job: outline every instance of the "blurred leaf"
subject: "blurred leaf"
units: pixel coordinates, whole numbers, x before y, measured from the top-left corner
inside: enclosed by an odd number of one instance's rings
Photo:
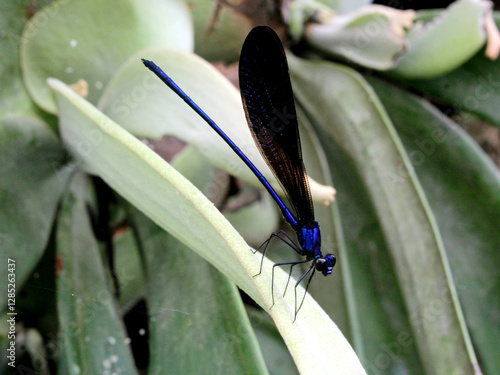
[[[460,0],[453,3],[437,17],[425,25],[418,23],[408,32],[407,37],[409,45],[408,51],[398,59],[396,67],[391,71],[397,75],[407,78],[432,78],[449,72],[457,68],[473,56],[484,44],[486,40],[485,27],[485,16],[492,6],[491,2],[474,0]]]
[[[191,22],[186,6],[175,0],[166,1],[150,0],[146,6],[131,0],[121,1],[119,7],[113,1],[85,0],[56,1],[36,14],[28,23],[23,32],[21,48],[21,65],[26,86],[34,101],[47,112],[56,113],[56,108],[46,83],[47,77],[55,77],[69,84],[73,84],[82,79],[88,83],[88,100],[96,104],[104,87],[117,69],[133,53],[144,48],[155,46],[178,48],[188,51],[192,50],[192,37]]]
[[[239,92],[226,78],[211,65],[195,55],[181,51],[166,49],[152,49],[143,51],[130,58],[115,75],[109,84],[99,103],[98,107],[113,120],[135,135],[159,139],[165,135],[173,135],[196,147],[210,163],[247,182],[262,188],[261,184],[252,172],[215,131],[208,125],[168,87],[143,66],[140,59],[142,57],[152,60],[173,78],[200,108],[206,110],[208,114],[245,154],[275,187],[277,191],[281,191],[272,173],[262,158],[256,146],[246,122]],[[326,200],[331,196],[329,188],[324,192],[323,187],[312,186],[311,190],[314,198],[318,201]]]
[[[283,340],[272,321],[272,320],[264,311],[253,308],[247,308],[248,313],[252,327],[254,331],[263,354],[265,362],[270,374],[275,375],[291,375],[298,374],[297,368],[296,368]]]
[[[500,362],[496,349],[500,344],[500,255],[498,251],[500,219],[500,176],[497,168],[472,139],[454,123],[425,101],[378,80],[370,79],[400,134],[431,205],[444,240],[461,303],[474,345],[486,374],[493,374],[500,371]],[[399,101],[391,100],[397,96]]]
[[[63,202],[57,232],[58,257],[62,263],[57,283],[59,321],[61,329],[59,335],[65,339],[62,350],[71,374],[87,374],[122,373],[137,374],[130,351],[125,341],[126,335],[119,315],[116,310],[113,296],[110,291],[98,246],[93,234],[86,206],[89,188],[88,181],[83,174],[77,174],[71,182],[69,191]]]
[[[333,53],[344,52],[357,54],[350,48],[355,47],[349,44],[355,39],[359,42],[360,33],[364,34],[363,39],[372,37],[365,34],[366,28],[358,29],[353,21],[351,30],[343,29],[347,22],[357,17],[359,22],[359,15],[373,12],[374,6],[368,5],[372,2],[368,0],[295,0],[286,2],[281,7],[284,20],[287,25],[287,32],[296,43],[303,38],[305,25],[312,26],[318,26],[310,21],[321,23],[325,22],[328,26],[323,28],[320,26],[319,30],[325,31],[330,27],[335,30],[329,34],[328,38],[319,44],[328,45],[325,51]],[[343,46],[337,50],[335,44],[340,42],[342,40]],[[401,11],[391,8],[385,8],[389,11],[396,13]],[[367,22],[368,28],[372,28],[375,25]],[[353,35],[352,31],[355,31],[357,38]],[[375,7],[383,8],[380,5]],[[380,31],[379,26],[375,27]]]
[[[36,119],[20,117],[11,117],[0,120],[0,258],[5,259],[10,258],[16,261],[16,277],[17,285],[21,286],[25,281],[41,257],[48,241],[60,195],[66,186],[68,178],[68,170],[63,167],[66,160],[66,155],[57,139],[44,123]],[[0,267],[0,276],[3,280],[7,280],[7,267]],[[0,307],[4,308],[8,297],[4,292],[0,297]]]
[[[354,12],[343,15],[330,16],[325,23],[310,23],[306,29],[305,38],[311,45],[330,55],[340,56],[363,66],[380,70],[385,70],[393,67],[397,59],[406,49],[407,43],[404,37],[404,28],[411,27],[414,17],[414,11],[403,11],[377,5],[362,8]]]
[[[339,268],[337,269],[344,285],[345,303],[347,307],[347,317],[341,326],[338,318],[340,301],[335,302],[335,295],[327,294],[317,285],[318,290],[312,290],[313,295],[320,293],[327,295],[316,297],[323,308],[333,316],[348,336],[365,368],[369,374],[386,373],[405,373],[418,375],[424,373],[417,351],[415,339],[398,281],[380,222],[362,179],[348,154],[331,138],[320,131],[319,135],[323,142],[337,191],[338,210],[334,213],[342,218],[342,235],[338,237],[345,241],[346,250],[339,249]],[[341,246],[344,242],[340,242],[334,247]]]
[[[55,234],[53,229],[56,225],[53,225],[47,244],[40,259],[27,278],[20,290],[16,291],[16,310],[29,327],[37,327],[46,341],[48,337],[53,337],[57,334],[58,326],[57,319],[54,319],[57,313],[56,296],[56,272],[57,264],[55,246]],[[44,343],[47,347],[48,342]]]
[[[265,193],[260,194],[255,188],[241,185],[239,193],[226,199],[229,189],[229,175],[215,167],[193,146],[188,146],[173,159],[171,165],[192,183],[218,207],[224,202],[224,216],[245,240],[248,244],[258,247],[264,242],[278,225],[280,217],[276,204],[269,194]]]
[[[62,355],[58,357],[57,375],[64,375],[71,374],[70,369],[69,363],[68,362],[69,360],[67,356],[63,355]]]
[[[372,4],[372,0],[315,0],[316,2],[324,4],[328,6],[333,9],[340,14],[344,14],[347,13],[352,12],[364,6]]]
[[[131,215],[147,260],[148,275],[147,296],[150,324],[150,340],[151,354],[149,370],[149,374],[164,374],[167,367],[169,373],[180,374],[224,373],[231,374],[268,374],[237,289],[233,283],[200,257],[137,211],[132,210]]]
[[[8,321],[9,317],[6,313],[2,313],[0,321],[0,349],[5,355],[1,356],[0,361],[0,368],[3,372],[5,368],[6,370],[8,365],[7,363],[11,361],[10,357],[10,345],[11,347],[10,341],[11,341],[8,337],[10,325]]]
[[[21,74],[19,52],[19,48],[23,41],[21,34],[28,17],[27,13],[33,4],[33,0],[7,1],[0,1],[0,49],[2,52],[2,63],[0,67],[0,101],[1,116],[4,117],[8,115],[24,115],[37,113],[36,108],[30,98],[22,81]]]
[[[113,245],[115,253],[115,268],[118,278],[121,292],[120,295],[120,302],[124,311],[128,310],[136,304],[140,298],[144,296],[145,290],[144,286],[145,280],[143,265],[137,244],[131,230],[127,231],[114,239]]]
[[[286,2],[281,5],[281,11],[285,22],[287,26],[287,33],[294,42],[298,42],[303,38],[305,26],[312,20],[318,21],[321,20],[326,20],[337,15],[337,13],[330,7],[324,4],[320,1],[308,0],[295,0],[293,1]]]
[[[73,155],[82,165],[102,177],[111,187],[180,241],[198,253],[233,281],[264,308],[271,305],[271,282],[269,272],[272,263],[265,258],[263,273],[258,277],[253,277],[260,265],[260,257],[255,256],[237,233],[205,197],[183,177],[146,146],[117,125],[61,82],[51,78],[49,83],[56,93],[61,122],[60,128],[64,142]],[[285,299],[275,296],[275,306],[269,311],[285,340],[300,371],[305,374],[323,372],[327,369],[349,374],[364,374],[363,370],[350,346],[334,324],[311,297],[307,298],[294,324],[293,321],[294,293],[288,293]],[[281,270],[277,270],[274,281],[279,285],[285,285],[288,275]],[[327,362],[323,361],[324,355],[332,359]],[[298,293],[304,293],[300,287]]]
[[[153,356],[150,371],[161,373],[161,369],[167,367],[176,373],[267,373],[260,351],[252,332],[245,312],[241,311],[241,300],[237,290],[232,283],[209,264],[135,210],[131,210],[148,264],[149,285],[148,302],[150,307],[151,323],[152,350]],[[216,201],[222,200],[223,196],[217,189],[217,170],[193,147],[188,146],[174,158],[172,165],[207,195],[214,197]],[[172,363],[165,363],[165,357],[172,358]],[[196,276],[192,271],[196,263]],[[173,358],[171,353],[177,353]]]
[[[406,80],[404,83],[417,90],[447,103],[456,108],[473,114],[495,126],[500,127],[500,112],[497,105],[500,101],[500,64],[496,61],[492,61],[484,56],[484,51],[482,48],[474,57],[457,69],[443,76],[427,80]]]
[[[497,104],[500,100],[500,66],[497,60],[493,61],[485,56],[485,49],[481,48],[472,58],[456,69],[444,75],[430,79],[407,79],[400,77],[391,77],[401,81],[406,85],[439,101],[443,101],[460,110],[473,114],[495,126],[500,127],[500,113],[497,109]],[[438,15],[437,11],[432,10],[419,13],[419,18],[429,22]],[[500,13],[494,12],[494,18],[497,28],[500,24]]]
[[[455,297],[455,291],[441,239],[432,213],[398,137],[376,96],[363,79],[352,70],[329,63],[300,61],[296,59],[289,59],[295,83],[295,94],[300,104],[319,129],[323,143],[329,138],[341,145],[349,155],[366,184],[367,190],[381,224],[404,296],[411,323],[415,333],[422,360],[427,371],[438,373],[471,373],[475,364],[468,337],[463,335],[465,330],[460,308]],[[441,301],[440,322],[427,318],[426,308],[431,301]],[[405,172],[408,178],[394,180],[401,171]],[[331,87],[335,87],[336,91],[327,91]]]
[[[329,135],[319,129],[318,139],[308,148],[308,138],[314,139],[312,131],[300,131],[305,157],[308,149],[319,151],[323,146],[325,162],[307,163],[308,173],[319,174],[313,167],[322,165],[322,172],[327,181],[333,178],[337,190],[336,201],[331,207],[320,207],[316,209],[316,219],[320,222],[322,229],[322,247],[325,252],[335,252],[338,258],[338,265],[330,278],[313,282],[310,288],[311,293],[325,310],[336,322],[352,344],[358,356],[369,374],[406,372],[410,374],[422,374],[423,370],[418,358],[415,354],[417,350],[409,320],[379,221],[362,180],[348,155]],[[309,130],[315,122],[309,123],[310,119],[299,110],[300,122]],[[326,107],[318,105],[317,112],[325,112]],[[294,87],[300,90],[300,82],[294,81]]]
[[[347,320],[355,320],[355,311],[346,292],[352,285],[351,272],[345,251],[345,247],[342,224],[338,212],[337,202],[333,202],[330,206],[321,206],[317,205],[314,207],[316,220],[320,223],[322,238],[322,248],[323,254],[332,253],[336,255],[338,263],[332,275],[328,277],[317,277],[311,283],[309,291],[341,329],[349,340],[352,333]],[[300,127],[300,134],[303,159],[309,175],[328,185],[332,185],[332,177],[328,159],[329,155],[325,153],[318,136],[315,132],[312,124],[299,104],[297,111]]]
[[[216,61],[233,62],[238,60],[242,44],[246,36],[251,29],[251,19],[239,12],[237,8],[228,4],[224,3],[202,0],[188,0],[193,20],[195,35],[195,53],[200,56],[209,61]]]
[[[262,192],[255,201],[245,204],[234,211],[225,210],[224,215],[235,229],[240,233],[245,240],[256,248],[260,247],[278,227],[281,218],[280,213],[275,202],[269,194]],[[235,201],[230,199],[228,205]],[[241,198],[241,196],[237,196],[236,199]]]
[[[171,165],[177,170],[195,186],[218,207],[227,195],[229,188],[229,176],[215,167],[201,154],[197,148],[187,145],[183,150],[172,159]]]

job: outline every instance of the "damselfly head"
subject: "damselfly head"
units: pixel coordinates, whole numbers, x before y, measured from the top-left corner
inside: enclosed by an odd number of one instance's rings
[[[322,257],[320,257],[314,260],[316,270],[322,272],[324,276],[326,276],[332,273],[333,267],[335,266],[336,262],[336,257],[332,254],[327,254],[326,256]]]

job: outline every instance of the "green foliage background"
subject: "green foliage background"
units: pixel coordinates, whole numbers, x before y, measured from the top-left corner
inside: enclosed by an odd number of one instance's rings
[[[245,122],[238,92],[208,61],[234,62],[254,19],[237,7],[221,7],[213,33],[206,33],[213,20],[214,3],[149,0],[145,2],[62,0],[50,4],[27,1],[3,1],[0,6],[0,260],[1,300],[0,347],[8,349],[7,258],[16,260],[17,372],[33,370],[41,374],[143,373],[159,374],[236,373],[455,374],[497,374],[500,368],[497,352],[500,334],[500,182],[498,168],[455,120],[460,117],[500,127],[500,65],[484,57],[484,16],[489,2],[461,0],[445,11],[418,12],[416,18],[429,23],[420,31],[416,26],[397,39],[389,30],[400,15],[382,16],[363,2],[291,3],[285,23],[293,37],[304,37],[300,52],[288,55],[300,121],[304,159],[311,177],[338,190],[332,206],[315,206],[324,237],[324,251],[336,253],[339,263],[332,278],[315,278],[297,321],[293,323],[293,292],[270,309],[270,260],[266,259],[263,276],[253,278],[261,259],[250,251],[281,225],[273,201],[257,191],[258,181],[217,136],[140,64],[141,56],[156,61],[251,157],[272,181],[272,176],[256,150]],[[330,8],[338,9],[350,23],[323,41],[305,23],[313,13]],[[189,144],[168,163],[136,137],[157,139],[171,134]],[[148,306],[143,320],[149,353],[139,352],[129,340],[137,326],[123,323],[140,299]],[[382,28],[361,48],[353,36],[369,27],[373,21]],[[247,183],[237,196],[225,199],[230,185],[222,170]],[[294,255],[279,243],[268,252],[274,262]],[[82,78],[89,87],[85,99],[68,87]],[[244,306],[236,285],[263,308]],[[286,284],[287,271],[279,271],[274,284],[278,291]],[[114,267],[110,267],[106,249],[114,248]],[[2,355],[0,372],[12,370]],[[116,282],[120,287],[120,297],[116,299]]]

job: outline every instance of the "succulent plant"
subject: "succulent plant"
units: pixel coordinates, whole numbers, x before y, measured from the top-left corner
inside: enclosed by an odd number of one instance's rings
[[[0,6],[0,243],[2,291],[1,347],[9,352],[15,332],[15,360],[2,358],[2,373],[14,363],[18,371],[46,374],[165,373],[380,374],[498,374],[500,367],[497,351],[500,337],[500,176],[497,167],[467,130],[471,124],[485,123],[496,136],[500,122],[499,15],[492,11],[492,2],[481,0],[458,0],[446,9],[429,11],[399,10],[362,1],[311,1],[267,2],[268,8],[258,8],[251,2],[66,0],[46,2],[4,0]],[[286,47],[299,116],[304,160],[315,183],[311,188],[324,238],[324,249],[336,253],[339,263],[332,278],[315,278],[297,320],[293,323],[293,293],[288,293],[271,308],[271,289],[284,290],[289,270],[278,270],[272,287],[270,273],[273,262],[293,259],[293,251],[273,242],[261,276],[253,277],[260,265],[260,256],[251,251],[282,226],[277,208],[250,172],[215,133],[141,65],[141,58],[153,59],[229,134],[271,181],[275,180],[256,149],[246,123],[238,90],[230,81],[243,39],[253,25],[266,23],[280,31]],[[337,192],[335,203],[326,206],[332,185]]]

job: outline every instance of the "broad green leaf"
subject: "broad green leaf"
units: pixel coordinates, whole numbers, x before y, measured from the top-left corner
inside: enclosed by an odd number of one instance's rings
[[[423,370],[416,355],[417,349],[400,291],[380,225],[361,179],[350,159],[331,137],[320,130],[317,141],[313,143],[314,147],[308,146],[307,139],[312,135],[311,131],[301,131],[302,144],[306,154],[308,148],[317,151],[324,147],[325,162],[307,164],[308,173],[319,173],[308,166],[322,165],[323,175],[329,179],[333,179],[337,190],[336,201],[331,207],[319,207],[315,210],[316,218],[322,226],[322,247],[324,252],[332,252],[337,255],[338,265],[330,278],[314,282],[310,286],[311,293],[325,310],[336,322],[352,344],[357,354],[368,373],[391,373],[405,370],[410,374],[421,374]],[[303,125],[309,124],[309,119],[299,109],[299,117]],[[319,106],[315,111],[322,112],[328,107]],[[300,90],[300,82],[294,82],[294,87]]]
[[[403,11],[377,5],[364,7],[349,14],[331,16],[323,23],[312,23],[306,27],[305,39],[313,46],[330,55],[340,56],[363,66],[379,70],[385,70],[393,67],[398,57],[405,51],[407,43],[404,37],[404,29],[411,26],[414,18],[414,11]]]
[[[262,275],[254,278],[260,265],[260,257],[254,255],[239,235],[205,197],[181,175],[145,145],[116,124],[75,93],[62,82],[52,79],[48,82],[56,93],[61,122],[61,133],[65,144],[81,166],[100,176],[116,191],[178,240],[198,253],[233,281],[259,304],[267,309],[271,304],[270,262],[266,259]],[[293,322],[294,293],[288,293],[285,299],[275,296],[276,305],[269,311],[285,341],[300,371],[305,374],[314,374],[332,371],[348,374],[364,374],[363,370],[350,346],[337,328],[312,298],[308,296],[295,322]],[[277,269],[274,280],[277,285],[286,285],[287,273]],[[304,289],[299,288],[299,296]]]
[[[163,1],[159,0],[150,0],[147,5],[139,2],[128,0],[120,2],[119,7],[114,1],[84,0],[57,1],[37,13],[27,24],[22,35],[21,54],[21,63],[25,84],[33,100],[46,111],[56,113],[56,108],[46,83],[47,77],[55,77],[69,84],[73,84],[82,79],[88,84],[88,100],[96,103],[103,89],[118,67],[133,53],[144,48],[156,46],[178,48],[188,51],[192,50],[192,28],[189,14],[185,5],[176,0]]]
[[[411,29],[407,35],[409,46],[407,52],[399,59],[395,68],[390,71],[397,75],[406,78],[432,78],[454,70],[473,56],[484,44],[486,40],[485,26],[485,18],[492,5],[490,2],[478,0],[461,0],[453,3],[437,17],[425,25],[418,23]]]
[[[57,282],[57,298],[60,330],[59,335],[65,339],[62,349],[70,374],[89,374],[120,373],[135,374],[136,372],[131,352],[125,342],[126,334],[119,315],[116,310],[114,298],[110,290],[98,245],[93,233],[86,205],[89,200],[89,180],[82,174],[77,172],[71,182],[69,190],[63,202],[57,230],[57,253],[61,263],[61,267]]]
[[[328,138],[340,145],[347,152],[366,184],[367,191],[381,225],[403,293],[420,354],[427,371],[438,373],[471,373],[475,362],[468,337],[464,336],[464,324],[440,235],[422,189],[393,127],[374,93],[361,77],[351,70],[328,63],[300,61],[296,59],[289,59],[295,83],[295,93],[300,104],[319,129],[322,141],[326,142]],[[441,301],[442,308],[439,321],[426,318],[426,309],[430,301]],[[407,178],[397,179],[401,170],[406,173]]]
[[[348,312],[342,324],[339,320],[337,311],[342,301],[335,301],[334,296],[316,297],[324,309],[332,315],[349,338],[357,354],[368,373],[397,373],[404,370],[409,374],[420,374],[424,373],[417,351],[415,338],[407,311],[379,220],[362,179],[349,156],[334,140],[320,132],[319,135],[326,152],[337,192],[338,208],[336,214],[342,218],[342,234],[337,236],[345,242],[335,243],[335,251],[339,253],[339,270],[344,286],[345,304]],[[342,251],[336,249],[344,243],[346,249]],[[312,290],[314,296],[320,292]]]
[[[160,49],[148,49],[140,52],[129,59],[115,75],[109,84],[98,105],[105,114],[135,135],[153,138],[160,138],[165,135],[173,135],[196,147],[210,163],[256,186],[261,187],[260,182],[243,162],[214,131],[186,104],[171,90],[151,72],[145,68],[140,59],[145,58],[153,61],[177,83],[220,127],[238,146],[273,185],[280,192],[279,186],[257,148],[246,122],[239,92],[226,78],[211,65],[195,55],[178,50]],[[329,201],[333,198],[331,188],[316,185],[310,187],[315,201]]]
[[[135,226],[146,258],[148,279],[146,300],[147,299],[150,324],[149,330],[151,355],[149,369],[149,374],[164,374],[167,367],[172,374],[226,373],[231,374],[268,374],[265,365],[236,286],[212,266],[180,242],[135,210],[131,210],[132,221]]]
[[[437,220],[452,268],[454,279],[471,336],[485,374],[496,373],[500,370],[500,363],[496,349],[500,342],[500,256],[498,249],[500,234],[497,229],[500,225],[500,180],[497,168],[472,139],[454,123],[425,101],[380,81],[371,79],[371,83],[379,95],[405,145]],[[398,96],[398,101],[390,100]]]
[[[5,259],[10,258],[16,261],[16,280],[18,287],[23,284],[41,257],[48,241],[60,196],[67,184],[68,174],[65,168],[66,154],[57,139],[44,123],[36,119],[20,117],[9,117],[1,120],[0,127],[0,258]],[[7,267],[0,267],[0,276],[3,280],[7,280]],[[0,305],[3,310],[8,297],[5,293],[0,296]]]

